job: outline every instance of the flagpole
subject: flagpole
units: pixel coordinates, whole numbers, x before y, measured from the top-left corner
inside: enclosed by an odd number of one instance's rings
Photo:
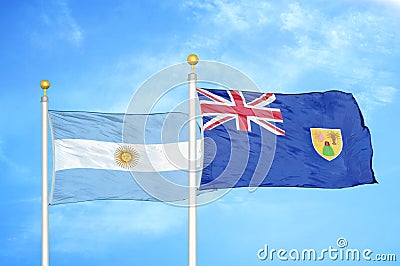
[[[49,228],[48,205],[48,98],[46,94],[47,90],[50,86],[50,82],[46,80],[42,80],[40,85],[43,90],[43,96],[41,97],[42,109],[42,266],[49,266]]]
[[[194,54],[190,54],[187,59],[188,64],[191,65],[192,72],[188,76],[188,80],[189,84],[188,88],[189,92],[189,161],[189,167],[188,176],[189,180],[188,215],[188,266],[197,266],[197,225],[196,194],[197,190],[196,173],[196,84],[197,76],[194,71],[194,67],[198,62],[198,57]]]

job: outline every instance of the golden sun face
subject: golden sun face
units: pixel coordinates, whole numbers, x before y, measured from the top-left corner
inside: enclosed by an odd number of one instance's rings
[[[138,163],[139,159],[139,153],[132,147],[127,145],[125,146],[121,146],[116,150],[114,155],[115,161],[120,167],[127,169],[132,169]]]

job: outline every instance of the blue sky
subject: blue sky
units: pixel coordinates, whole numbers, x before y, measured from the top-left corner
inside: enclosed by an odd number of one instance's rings
[[[221,62],[237,68],[252,78],[263,91],[293,93],[336,89],[354,93],[371,133],[374,151],[373,166],[379,184],[338,190],[279,188],[264,188],[251,193],[246,189],[236,189],[221,199],[198,209],[198,265],[307,265],[307,262],[259,261],[256,252],[266,244],[275,249],[309,248],[320,249],[336,246],[338,237],[346,238],[351,248],[368,248],[377,253],[395,253],[400,261],[399,234],[400,218],[398,211],[400,179],[398,125],[400,79],[398,73],[400,65],[400,38],[396,29],[400,26],[400,2],[371,0],[313,1],[260,1],[256,0],[230,1],[217,0],[201,1],[73,1],[62,0],[1,1],[0,29],[2,37],[0,48],[1,68],[0,111],[0,205],[2,216],[0,220],[0,265],[39,265],[41,257],[41,132],[40,79],[50,79],[50,109],[123,112],[136,89],[150,76],[161,69],[184,61],[191,52],[197,53],[201,59]],[[124,201],[103,201],[50,207],[50,256],[52,265],[185,265],[187,261],[187,209],[159,203]],[[394,265],[394,262],[368,262],[368,264]],[[320,265],[334,263],[324,260]]]

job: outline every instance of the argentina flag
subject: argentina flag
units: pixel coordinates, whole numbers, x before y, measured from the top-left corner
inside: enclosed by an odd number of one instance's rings
[[[96,200],[124,200],[171,201],[183,200],[187,198],[187,189],[174,189],[178,185],[183,188],[187,185],[187,153],[188,145],[187,114],[179,113],[166,113],[142,115],[138,114],[122,114],[68,111],[49,111],[50,122],[53,144],[53,177],[50,201],[51,205],[66,203]]]
[[[372,149],[370,132],[366,126],[357,103],[352,94],[338,91],[330,91],[322,93],[280,94],[210,89],[197,89],[202,113],[204,136],[204,164],[200,189],[218,189],[238,187],[300,187],[323,188],[341,188],[376,183],[372,166]]]

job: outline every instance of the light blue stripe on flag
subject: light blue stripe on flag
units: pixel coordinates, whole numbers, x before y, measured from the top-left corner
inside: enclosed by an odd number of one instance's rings
[[[50,110],[49,114],[52,125],[54,139],[83,139],[113,142],[122,142],[123,134],[125,139],[128,138],[135,143],[153,143],[151,144],[182,141],[188,141],[187,114],[181,113],[138,114],[99,113],[95,112],[69,111],[56,111]],[[169,133],[169,135],[163,135],[164,133]],[[144,132],[142,125],[145,125]]]
[[[129,200],[152,201],[160,201],[148,194],[138,185],[130,172],[126,172],[113,170],[95,169],[70,169],[66,170],[57,171],[51,205],[79,202],[98,200]],[[162,176],[168,180],[172,180],[183,185],[187,184],[187,172],[183,171],[170,171],[168,172],[161,172]],[[178,200],[184,200],[183,195],[174,194],[166,195],[171,201]],[[141,177],[145,177],[152,178],[153,173],[140,173]]]
[[[54,164],[53,185],[51,199],[51,205],[94,200],[140,200],[157,201],[160,195],[169,201],[184,200],[187,196],[178,191],[168,190],[159,181],[160,177],[167,183],[177,184],[187,186],[187,159],[183,156],[186,152],[188,135],[187,124],[188,114],[178,113],[171,113],[140,115],[135,114],[131,115],[88,112],[49,111],[50,120],[53,138],[54,156]],[[128,145],[133,148],[138,158],[138,162],[131,168],[127,169],[117,164],[115,157],[117,148]],[[138,176],[157,189],[157,199],[142,189],[134,179]]]

